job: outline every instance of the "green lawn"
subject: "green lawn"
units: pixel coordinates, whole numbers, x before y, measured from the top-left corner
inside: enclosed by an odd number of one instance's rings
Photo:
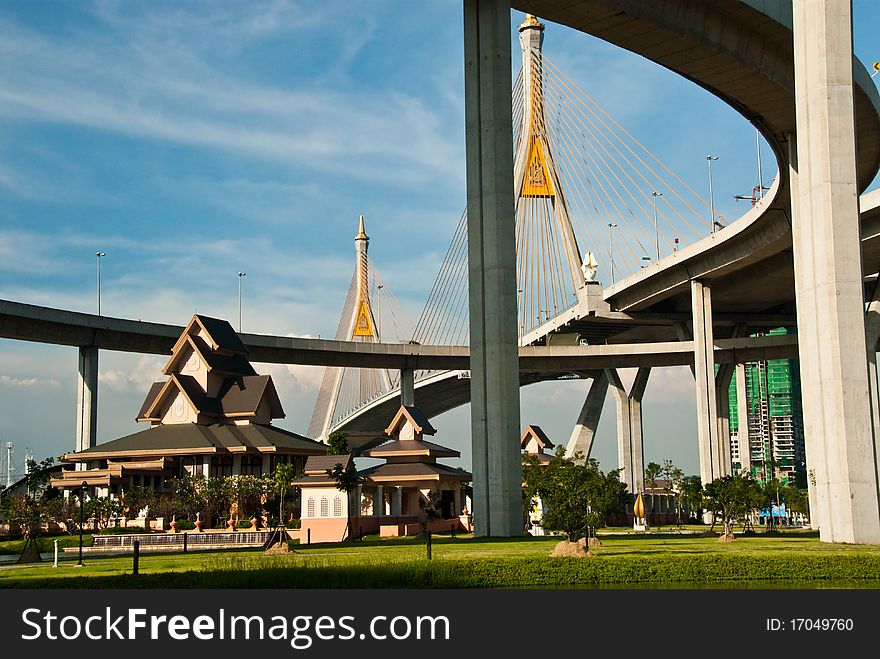
[[[406,538],[392,539],[369,538],[352,544],[291,545],[291,554],[268,555],[258,550],[245,550],[157,554],[141,553],[139,576],[132,575],[132,556],[108,557],[85,554],[83,567],[75,566],[76,554],[65,558],[56,569],[51,561],[31,566],[0,566],[0,587],[91,587],[246,587],[250,588],[407,587],[449,588],[480,587],[570,587],[615,584],[634,585],[687,583],[692,584],[765,584],[795,580],[817,587],[880,587],[880,546],[836,545],[819,542],[816,534],[791,531],[773,535],[740,536],[735,542],[721,543],[716,538],[679,534],[632,534],[608,530],[598,535],[602,545],[594,548],[592,558],[551,558],[549,554],[560,538],[475,539],[468,536],[435,536],[432,545],[433,560],[427,561],[424,542]]]

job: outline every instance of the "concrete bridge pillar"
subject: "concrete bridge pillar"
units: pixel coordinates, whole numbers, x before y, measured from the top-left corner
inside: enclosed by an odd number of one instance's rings
[[[737,411],[738,423],[738,437],[741,473],[751,473],[751,462],[747,394],[746,371],[746,366],[743,362],[735,365],[735,367]]]
[[[696,407],[701,479],[704,485],[721,476],[723,472],[719,437],[718,404],[715,374],[714,349],[710,287],[702,281],[692,280],[691,285],[693,321],[694,369],[696,388]]]
[[[466,139],[472,447],[475,536],[517,536],[522,534],[521,488],[521,457],[518,443],[520,419],[514,202],[512,137],[510,5],[506,0],[464,0],[465,129]]]
[[[76,435],[75,444],[77,452],[96,446],[97,424],[98,380],[98,347],[85,346],[79,348],[77,388]],[[77,469],[85,468],[84,464],[77,463]]]
[[[718,449],[720,460],[721,476],[732,475],[732,464],[730,446],[730,404],[729,387],[734,373],[735,363],[720,364],[715,377],[715,385],[717,401],[718,429],[717,433]]]
[[[616,401],[619,466],[622,470],[621,475],[621,482],[625,483],[630,493],[635,494],[644,489],[644,468],[643,427],[641,413],[641,404],[651,367],[640,367],[636,374],[629,393],[628,394],[615,369],[606,369],[606,376]]]
[[[401,405],[408,406],[415,406],[414,381],[414,369],[402,369],[400,372]]]
[[[607,393],[609,381],[606,372],[602,370],[595,373],[586,398],[566,448],[566,455],[571,456],[580,451],[587,460],[590,456],[592,445],[601,415]]]
[[[821,541],[880,544],[880,495],[878,491],[878,455],[873,430],[869,382],[857,183],[853,88],[852,8],[850,0],[793,0],[793,13],[796,135],[791,136],[791,185],[794,269],[806,452],[812,523],[818,523]]]

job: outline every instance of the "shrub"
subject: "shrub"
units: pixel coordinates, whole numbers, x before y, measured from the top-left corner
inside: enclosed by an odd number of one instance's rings
[[[195,529],[194,521],[186,519],[177,520],[177,531],[191,530]]]
[[[248,529],[252,528],[252,525],[250,520],[239,520],[236,525],[236,528],[241,529]]]

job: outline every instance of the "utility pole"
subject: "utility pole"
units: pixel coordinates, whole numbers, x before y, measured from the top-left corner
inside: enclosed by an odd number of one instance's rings
[[[618,227],[618,225],[614,223],[608,223],[607,226],[609,227],[610,249],[610,265],[611,283],[614,284],[615,282],[614,253],[613,244],[613,229]]]
[[[102,257],[106,256],[106,253],[98,251],[100,252],[96,252],[96,265],[97,287],[97,315],[100,316],[101,314],[101,271],[100,262]]]
[[[241,286],[242,278],[247,274],[244,272],[237,272],[238,280],[238,328],[239,334],[242,330],[242,307]]]
[[[653,216],[655,235],[655,239],[656,255],[658,262],[660,259],[659,234],[657,216],[657,197],[662,196],[662,194],[652,190]]]
[[[711,154],[706,156],[708,172],[709,191],[711,220],[711,229],[713,233],[715,232],[716,222],[713,187],[712,173],[711,162],[719,158]]]

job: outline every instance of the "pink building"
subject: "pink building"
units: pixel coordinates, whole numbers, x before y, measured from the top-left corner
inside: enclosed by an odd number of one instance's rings
[[[410,406],[401,406],[385,431],[386,441],[361,453],[363,457],[384,459],[385,463],[359,471],[360,483],[350,497],[336,488],[336,482],[326,474],[338,463],[347,466],[353,460],[351,455],[310,457],[306,464],[304,476],[293,483],[301,487],[302,523],[301,540],[315,542],[336,542],[347,538],[349,516],[351,520],[350,531],[352,538],[367,534],[394,536],[417,534],[421,529],[420,517],[424,515],[424,506],[429,505],[439,516],[429,524],[429,530],[470,532],[472,528],[467,513],[462,514],[465,499],[463,491],[472,478],[470,472],[436,462],[438,458],[460,456],[459,452],[425,440],[425,435],[432,435],[436,432],[420,409]]]

